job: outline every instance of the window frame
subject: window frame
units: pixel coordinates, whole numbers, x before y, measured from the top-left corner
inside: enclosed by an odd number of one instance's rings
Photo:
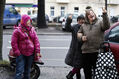
[[[108,40],[111,42],[119,43],[118,39],[119,41],[119,25],[117,25],[117,26],[110,30],[109,37],[108,35]],[[117,32],[117,33],[116,34],[116,32]]]
[[[65,16],[65,7],[63,6],[61,6],[61,16]]]
[[[50,16],[54,16],[54,12],[55,12],[54,9],[55,11],[55,7],[53,6],[51,6],[50,9]]]

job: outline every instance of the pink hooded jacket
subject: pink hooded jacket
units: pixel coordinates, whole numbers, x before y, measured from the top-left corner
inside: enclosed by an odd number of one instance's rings
[[[12,39],[11,44],[12,48],[14,53],[15,53],[15,56],[18,56],[22,54],[22,55],[29,56],[33,54],[34,53],[40,53],[40,44],[36,33],[34,27],[30,26],[27,26],[26,24],[28,20],[31,20],[29,16],[27,15],[23,15],[21,19],[21,25],[20,23],[19,27],[16,27],[13,33],[12,37],[11,41]]]

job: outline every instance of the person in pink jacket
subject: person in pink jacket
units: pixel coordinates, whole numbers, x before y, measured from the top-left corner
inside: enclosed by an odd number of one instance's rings
[[[32,22],[31,18],[27,15],[23,15],[21,19],[21,22],[18,27],[16,27],[12,35],[11,44],[13,51],[16,57],[16,70],[15,79],[30,79],[30,68],[32,64],[32,62],[35,61],[33,60],[38,61],[41,56],[40,53],[40,45],[37,34],[36,33],[34,27],[31,26],[31,22]]]

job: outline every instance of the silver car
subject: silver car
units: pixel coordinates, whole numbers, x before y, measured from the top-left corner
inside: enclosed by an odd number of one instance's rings
[[[32,14],[34,15],[30,15],[31,19],[32,19],[32,23],[35,24],[37,23],[37,14]],[[46,24],[50,23],[49,22],[49,17],[46,13],[45,16]]]

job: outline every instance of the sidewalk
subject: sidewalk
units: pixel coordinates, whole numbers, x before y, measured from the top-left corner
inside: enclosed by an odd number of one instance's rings
[[[62,31],[61,27],[55,26],[51,27],[45,28],[39,28],[41,29],[36,28],[36,31],[38,35],[47,35],[45,34],[50,35],[68,35],[66,34],[70,35],[71,33],[70,32],[66,32]],[[11,35],[13,32],[13,28],[9,28],[11,29],[3,29],[3,34],[6,35],[4,34],[8,35]]]
[[[66,77],[65,77],[67,73],[68,73],[71,68],[69,67],[60,67],[46,66],[40,66],[40,71],[41,71],[40,75],[38,79],[66,79]],[[10,69],[5,69],[1,67],[0,68],[0,79],[13,79],[15,75],[15,72],[10,72]]]
[[[62,31],[61,27],[56,27],[58,26],[54,27],[50,27],[46,28],[36,29],[37,33],[37,34],[44,35],[44,34],[51,35],[63,35],[72,34],[70,32],[66,32]]]
[[[40,66],[40,69],[41,73],[38,79],[66,79],[66,76],[71,69],[73,68],[69,67],[63,67],[49,66]],[[0,79],[13,79],[14,78],[14,74],[16,73],[10,71],[9,69],[5,70],[7,69],[0,68]],[[84,79],[84,74],[82,69],[81,72],[81,79]],[[76,76],[74,76],[74,79],[76,79]],[[8,73],[8,71],[9,71],[9,72]]]
[[[47,67],[49,66],[43,67],[44,66],[40,67],[41,73],[40,77],[37,79],[66,79],[65,75],[66,77],[66,74],[72,69],[69,67],[55,67],[51,66],[53,67]]]
[[[68,67],[63,67],[49,66],[44,67],[46,66],[42,66],[41,68],[40,66],[41,74],[39,78],[40,79],[66,79],[66,76],[68,73],[72,68],[67,66]],[[84,74],[82,69],[81,72],[81,79],[84,79]],[[76,79],[76,76],[74,76],[74,79]]]

